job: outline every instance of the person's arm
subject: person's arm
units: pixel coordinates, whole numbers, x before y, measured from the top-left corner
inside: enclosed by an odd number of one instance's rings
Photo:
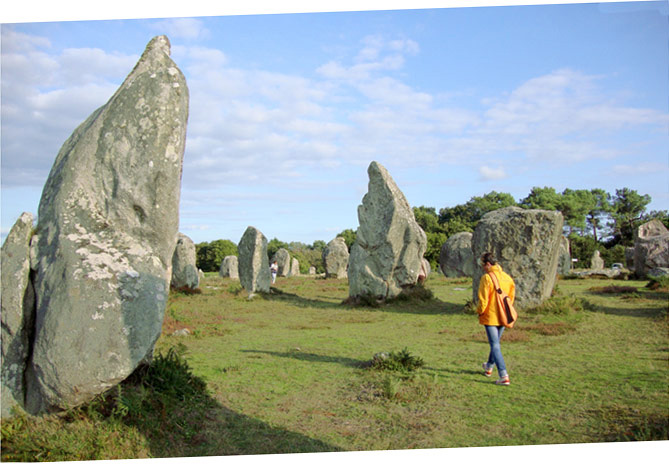
[[[480,281],[478,292],[478,297],[477,314],[483,314],[488,306],[489,302],[489,289],[491,281],[490,277],[487,275],[483,275]]]

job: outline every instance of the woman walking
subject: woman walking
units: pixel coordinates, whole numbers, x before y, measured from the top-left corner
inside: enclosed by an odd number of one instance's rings
[[[495,293],[495,285],[489,273],[495,274],[500,287],[510,298],[513,303],[515,296],[515,285],[513,279],[503,271],[490,252],[485,252],[481,258],[481,265],[484,273],[479,282],[477,312],[479,316],[479,323],[484,325],[490,346],[490,351],[488,361],[483,363],[484,375],[490,377],[493,371],[493,367],[497,366],[499,378],[495,383],[499,385],[511,385],[501,350],[501,338],[505,327],[501,324],[500,311]]]

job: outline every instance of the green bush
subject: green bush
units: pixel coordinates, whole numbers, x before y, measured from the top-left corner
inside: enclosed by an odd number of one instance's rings
[[[588,307],[588,301],[570,294],[563,296],[555,296],[548,299],[539,305],[528,309],[525,311],[531,314],[553,314],[564,315],[584,310]]]
[[[411,354],[406,347],[404,349],[398,352],[382,353],[377,353],[374,357],[371,364],[372,368],[380,370],[386,370],[402,372],[411,372],[423,366],[424,362],[422,358],[411,355]]]

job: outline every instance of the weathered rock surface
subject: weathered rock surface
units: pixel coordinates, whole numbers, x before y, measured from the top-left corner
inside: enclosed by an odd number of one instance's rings
[[[238,257],[234,255],[229,255],[224,258],[222,262],[220,267],[219,274],[221,277],[234,279],[239,280],[239,264]]]
[[[563,235],[562,235],[560,239],[559,255],[558,264],[558,270],[557,268],[558,275],[567,275],[570,273],[572,265],[570,249],[569,239]]]
[[[199,275],[196,263],[196,250],[195,245],[191,239],[184,234],[179,233],[172,262],[172,274],[171,287],[178,289],[186,287],[192,289],[199,287]]]
[[[440,253],[439,262],[442,273],[447,277],[472,277],[474,273],[475,261],[471,246],[473,233],[469,232],[461,232],[453,235],[447,239],[442,246]]]
[[[635,240],[634,253],[634,268],[636,276],[642,278],[648,276],[653,269],[669,267],[669,231],[658,219],[653,219],[639,227]]]
[[[367,295],[380,299],[396,297],[404,288],[416,285],[427,242],[426,234],[417,223],[410,205],[386,169],[377,162],[372,162],[368,169],[369,180],[368,191],[358,209],[359,226],[355,242],[351,249],[348,269],[349,293],[352,298]]]
[[[316,275],[316,268],[314,266],[310,266],[309,270],[308,271],[309,275]]]
[[[29,213],[23,213],[16,222],[7,236],[1,250],[1,327],[2,344],[1,391],[1,417],[11,417],[12,408],[16,406],[22,409],[24,405],[25,387],[24,376],[30,349],[30,340],[34,327],[35,297],[30,274],[30,244],[33,231],[33,216]]]
[[[322,256],[325,269],[326,278],[333,278],[342,279],[347,277],[347,271],[349,259],[349,253],[348,248],[343,237],[339,236],[329,242],[323,251]]]
[[[604,260],[601,258],[599,250],[595,250],[592,257],[591,258],[590,269],[595,270],[600,270],[604,269]]]
[[[298,260],[294,257],[292,257],[289,271],[288,276],[299,276],[300,274],[299,260]]]
[[[625,267],[630,270],[634,271],[634,260],[635,248],[633,247],[625,247]]]
[[[504,270],[514,279],[516,287],[516,305],[520,308],[535,306],[549,298],[556,282],[560,242],[562,232],[563,220],[561,213],[555,211],[535,210],[528,210],[515,207],[506,207],[485,214],[474,231],[472,239],[472,251],[475,258],[479,259],[484,252],[491,251]],[[480,279],[483,273],[481,266],[475,266],[473,281],[473,301],[478,302],[477,292]]]
[[[270,280],[269,261],[267,255],[267,239],[259,230],[249,225],[238,244],[239,275],[241,286],[251,294],[258,292],[269,293],[270,289]]]
[[[279,248],[270,261],[276,261],[278,267],[277,276],[283,277],[287,277],[290,273],[291,259],[289,251],[283,248]]]
[[[111,99],[79,126],[61,148],[45,185],[39,207],[36,290],[38,296],[32,361],[27,372],[27,408],[32,412],[53,411],[78,405],[124,380],[144,360],[150,357],[161,329],[171,275],[171,265],[177,237],[181,177],[188,111],[188,92],[184,76],[170,57],[170,45],[166,36],[160,36],[151,40],[135,67]]]

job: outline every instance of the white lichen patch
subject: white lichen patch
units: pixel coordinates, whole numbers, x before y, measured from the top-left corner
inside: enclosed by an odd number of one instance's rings
[[[174,67],[169,67],[167,70],[168,74],[172,76],[178,75],[179,71]]]

